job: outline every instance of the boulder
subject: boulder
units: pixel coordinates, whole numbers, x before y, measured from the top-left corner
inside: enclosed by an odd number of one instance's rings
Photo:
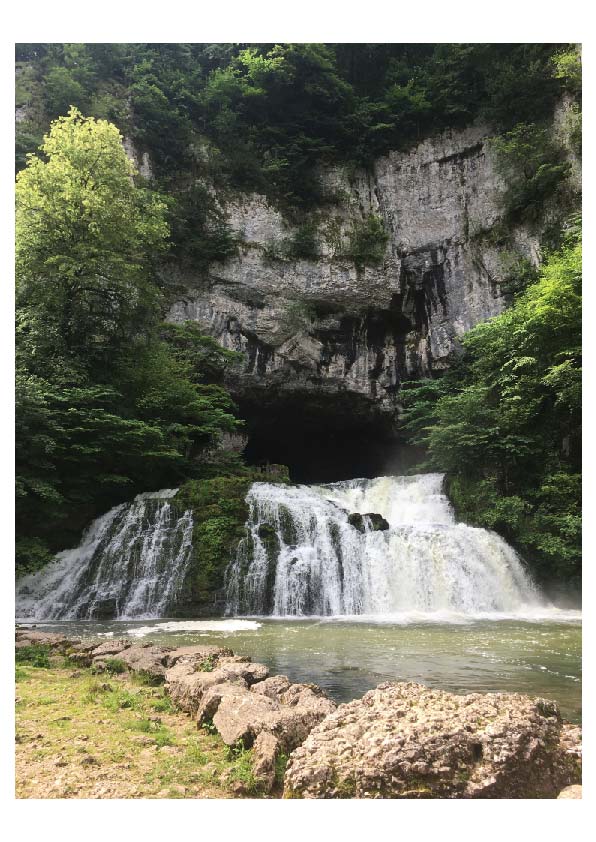
[[[314,726],[336,708],[335,703],[326,697],[323,691],[310,685],[292,685],[285,676],[277,676],[260,682],[248,690],[240,686],[233,691],[219,693],[212,689],[206,698],[200,714],[203,720],[209,716],[226,744],[232,745],[239,741],[247,748],[251,747],[259,735],[264,732],[272,734],[278,741],[280,749],[289,752],[302,743]]]
[[[101,644],[91,651],[92,658],[99,658],[112,657],[121,653],[125,650],[131,647],[132,643],[128,640],[115,640],[111,641],[107,641]]]
[[[366,526],[364,518],[369,518],[369,528],[375,531],[383,531],[389,529],[389,524],[383,516],[377,513],[369,513],[363,514],[357,513],[353,513],[348,516],[348,522],[361,533],[366,532]]]
[[[284,781],[284,794],[288,797],[325,798],[509,798],[555,797],[563,787],[579,780],[579,764],[577,758],[561,740],[565,732],[556,703],[541,699],[534,699],[518,694],[473,694],[461,696],[411,683],[385,683],[365,694],[363,698],[340,706],[313,729],[304,743],[291,754]]]
[[[150,644],[133,646],[121,652],[119,657],[128,667],[133,672],[142,673],[156,681],[164,681],[166,673],[166,664],[168,655],[171,650],[169,647],[154,646]]]
[[[225,743],[231,746],[241,742],[245,748],[250,748],[261,731],[273,732],[279,728],[281,717],[281,706],[276,702],[263,695],[251,693],[247,690],[237,693],[227,694],[220,697],[217,709],[213,715],[213,723]]]
[[[186,657],[179,659],[177,663],[166,672],[167,691],[176,705],[187,712],[193,714],[198,711],[202,698],[208,689],[214,686],[227,683],[237,684],[245,688],[267,677],[268,673],[267,667],[261,664],[254,664],[243,659],[232,657],[222,658],[214,662],[208,661],[201,662]],[[201,669],[203,664],[209,668]]]
[[[77,639],[71,639],[59,633],[41,632],[28,629],[17,629],[15,633],[15,648],[22,648],[35,645],[46,645],[57,651],[65,653],[75,645],[81,642]]]
[[[270,792],[275,783],[276,777],[276,762],[281,748],[278,740],[270,733],[263,731],[257,737],[254,743],[252,757],[252,768],[254,776],[266,792]]]
[[[209,686],[203,693],[197,709],[197,726],[200,727],[206,724],[213,722],[213,718],[218,709],[222,699],[225,696],[230,696],[238,700],[248,692],[248,688],[245,682],[239,679],[233,683],[229,682],[216,684]]]
[[[181,659],[190,660],[194,662],[203,662],[207,661],[214,662],[222,657],[233,656],[232,650],[212,645],[202,644],[204,645],[194,645],[179,647],[170,651],[167,656],[166,661],[166,667],[172,667]]]
[[[264,695],[276,701],[280,701],[282,695],[291,685],[290,680],[284,675],[276,675],[267,678],[254,686],[252,692]]]

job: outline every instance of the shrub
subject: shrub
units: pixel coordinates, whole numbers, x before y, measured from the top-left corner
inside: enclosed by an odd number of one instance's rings
[[[50,668],[50,659],[51,647],[43,644],[33,644],[31,645],[17,648],[15,652],[15,660],[16,664],[27,664],[39,668]]]
[[[389,237],[381,218],[370,213],[364,220],[353,223],[349,238],[349,243],[343,256],[352,260],[360,270],[367,265],[378,265],[383,261],[386,247]]]

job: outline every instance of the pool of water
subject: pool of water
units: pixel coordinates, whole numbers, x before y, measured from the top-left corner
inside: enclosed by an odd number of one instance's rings
[[[366,618],[340,619],[274,619],[170,620],[70,621],[36,624],[40,630],[59,631],[86,637],[129,637],[146,642],[182,645],[202,642],[226,646],[266,664],[274,674],[285,674],[294,682],[313,682],[323,687],[337,702],[350,701],[382,682],[390,680],[413,681],[455,692],[518,692],[555,699],[560,705],[563,715],[572,721],[581,721],[581,614],[563,611],[555,620],[481,619],[463,619],[447,622],[410,619],[406,622]]]

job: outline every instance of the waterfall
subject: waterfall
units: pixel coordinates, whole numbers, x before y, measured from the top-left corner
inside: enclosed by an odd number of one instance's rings
[[[242,541],[226,575],[226,602],[228,614],[263,615],[393,615],[410,612],[456,612],[466,614],[513,612],[541,604],[539,595],[515,552],[497,533],[457,523],[447,497],[442,492],[443,474],[353,480],[318,486],[287,486],[264,483],[253,484],[247,499],[249,507],[248,537]],[[351,525],[348,518],[351,513],[383,515],[390,528],[375,532],[370,518],[362,517],[363,532]]]
[[[63,619],[161,617],[175,601],[182,585],[192,552],[193,519],[190,510],[180,514],[169,502],[178,489],[165,489],[159,492],[139,494],[131,504],[121,504],[94,521],[84,535],[79,547],[59,553],[47,567],[18,581],[16,595],[16,613],[19,618],[34,618],[38,620]]]

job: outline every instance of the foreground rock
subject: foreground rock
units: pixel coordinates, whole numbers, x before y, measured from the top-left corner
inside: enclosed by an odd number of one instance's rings
[[[460,696],[410,683],[386,683],[365,694],[363,698],[341,706],[313,729],[306,741],[292,753],[286,772],[284,794],[288,797],[325,798],[512,798],[556,797],[563,787],[580,781],[579,753],[574,745],[579,733],[577,727],[564,725],[555,702],[513,694],[475,694]]]
[[[302,743],[314,727],[337,708],[335,703],[316,685],[292,684],[286,676],[275,676],[254,684],[250,689],[245,683],[210,688],[204,697],[198,710],[197,720],[199,725],[211,721],[227,745],[242,743],[247,749],[257,744],[262,745],[258,738],[265,733],[271,735],[276,741],[274,754],[280,751],[288,753]],[[273,743],[267,741],[268,751]]]
[[[252,684],[268,677],[268,670],[264,665],[251,663],[250,659],[231,655],[230,650],[211,648],[215,650],[205,657],[200,654],[189,654],[180,658],[166,673],[166,688],[169,694],[178,707],[193,715],[196,713],[207,690],[217,685],[230,684],[247,688]]]

